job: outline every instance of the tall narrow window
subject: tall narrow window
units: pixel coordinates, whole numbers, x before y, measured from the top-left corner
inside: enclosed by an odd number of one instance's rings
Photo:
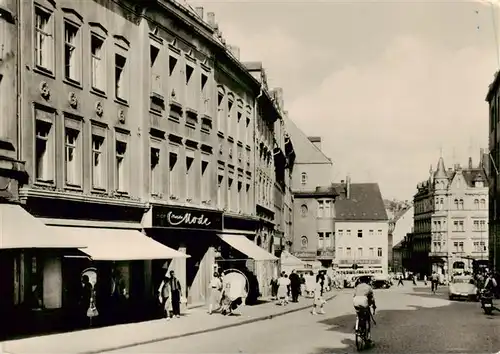
[[[53,128],[52,124],[41,120],[36,120],[36,143],[35,147],[36,159],[35,174],[38,181],[52,182],[54,179],[54,172],[55,162],[54,149]]]
[[[370,258],[374,258],[375,256],[374,248],[372,247],[370,247],[369,250],[369,254]]]
[[[227,206],[229,210],[234,210],[232,209],[233,207],[233,180],[234,179],[230,178],[228,180],[228,193]]]
[[[363,256],[363,249],[362,247],[358,247],[358,250],[357,255],[358,259],[361,259]]]
[[[45,69],[52,72],[54,67],[54,38],[53,33],[54,29],[52,16],[49,12],[45,11],[38,7],[35,7],[35,64],[37,67]]]
[[[333,248],[333,240],[332,233],[330,232],[326,232],[325,235],[325,247],[330,249]]]
[[[324,202],[320,200],[319,202],[318,200],[318,212],[317,217],[320,218],[324,217]]]
[[[225,203],[224,202],[224,197],[223,178],[224,178],[223,175],[218,175],[217,194],[217,205],[219,208],[223,208]]]
[[[331,212],[331,201],[329,200],[325,200],[324,205],[324,217],[328,217],[326,218],[332,217]]]
[[[192,98],[197,97],[198,97],[198,95],[196,91],[196,87],[194,84],[194,69],[191,65],[186,65],[185,71],[186,97],[187,103],[189,107],[196,109],[195,100]]]
[[[379,247],[377,250],[377,255],[378,257],[382,257],[383,255],[382,250],[383,249]]]
[[[150,189],[152,195],[157,195],[161,194],[161,178],[160,155],[160,148],[151,147],[150,152],[150,181],[151,185]]]
[[[246,185],[246,194],[245,198],[246,202],[246,212],[249,214],[251,214],[253,209],[252,206],[250,194],[250,185],[248,182]]]
[[[225,121],[224,108],[223,101],[224,103],[224,93],[220,91],[220,89],[219,88],[217,103],[217,123],[218,131],[224,132]]]
[[[64,22],[65,40],[65,50],[64,54],[65,68],[65,78],[72,81],[80,82],[80,57],[78,52],[79,48],[79,28],[76,26],[66,21]]]
[[[303,172],[301,174],[301,184],[304,185],[307,183],[307,173]]]
[[[92,134],[92,183],[94,189],[106,189],[106,172],[105,153],[104,144],[106,139],[102,136]]]
[[[177,163],[178,157],[176,153],[174,152],[170,152],[169,155],[169,188],[170,198],[173,199],[180,197],[178,185],[179,182],[177,176]]]
[[[318,232],[318,250],[320,250],[324,249],[324,233],[322,232]]]
[[[228,135],[232,135],[233,133],[233,125],[232,116],[233,112],[232,111],[234,104],[233,100],[230,98],[228,98],[227,105],[227,133]]]
[[[82,169],[81,156],[79,142],[79,131],[74,129],[69,128],[65,127],[65,172],[66,184],[73,186],[80,186],[81,184]]]
[[[115,54],[115,92],[116,98],[121,99],[127,101],[127,83],[126,66],[127,58],[119,54]]]
[[[202,201],[208,202],[211,198],[210,197],[210,175],[208,170],[209,162],[205,160],[201,160],[201,177],[202,181],[201,188],[201,197]]]
[[[160,70],[157,70],[157,63],[160,51],[160,49],[154,45],[150,45],[150,66],[151,88],[151,92],[162,96],[162,90]]]
[[[210,111],[210,94],[208,82],[208,76],[202,73],[201,76],[201,110],[203,114],[207,114],[211,116]]]
[[[363,230],[359,229],[357,232],[357,234],[358,238],[362,238],[363,236]]]
[[[186,198],[189,202],[190,201],[194,199],[194,188],[192,181],[194,177],[193,164],[194,158],[187,155],[186,160]]]
[[[104,40],[96,35],[91,33],[91,60],[92,88],[96,89],[103,92],[105,91],[105,64],[103,47],[104,45]]]
[[[123,192],[127,192],[128,188],[128,176],[126,155],[127,149],[127,143],[122,141],[116,140],[116,157],[115,186],[118,191]]]
[[[243,184],[241,181],[238,181],[237,188],[237,210],[238,212],[242,212],[243,210],[244,203],[243,200],[244,197]]]
[[[180,77],[178,74],[179,70],[178,65],[178,58],[172,55],[169,55],[169,81],[171,85],[172,89],[169,89],[169,93],[172,100],[179,101],[179,96],[180,94],[179,89],[180,81]]]

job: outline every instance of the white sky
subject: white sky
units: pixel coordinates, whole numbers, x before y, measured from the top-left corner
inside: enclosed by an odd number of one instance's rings
[[[427,177],[430,164],[436,165],[442,147],[447,168],[455,162],[466,164],[470,155],[477,164],[480,146],[487,148],[488,112],[485,96],[497,66],[497,58],[491,6],[485,3],[457,1],[297,1],[293,0],[223,1],[198,0],[189,2],[192,6],[203,5],[206,11],[214,11],[221,30],[228,43],[240,47],[242,61],[263,61],[271,86],[284,88],[285,106],[291,117],[306,134],[322,136],[324,152],[333,159],[336,179],[341,180],[349,172],[354,182],[379,182],[384,198],[412,199],[416,184]]]

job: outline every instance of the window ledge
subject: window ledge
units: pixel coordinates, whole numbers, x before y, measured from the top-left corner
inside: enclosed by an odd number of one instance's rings
[[[128,101],[122,98],[116,97],[115,96],[114,102],[124,106],[129,107],[129,105]]]
[[[100,195],[107,194],[107,190],[104,188],[97,187],[93,187],[91,191],[92,194],[98,194]]]
[[[46,180],[38,179],[33,183],[37,186],[44,187],[55,187],[55,182],[52,180]]]
[[[79,89],[83,89],[83,87],[82,83],[72,79],[68,78],[64,78],[63,81],[66,84]]]
[[[33,69],[34,72],[51,78],[54,79],[55,79],[55,75],[52,70],[36,65],[35,66]]]
[[[78,185],[69,184],[67,183],[65,187],[66,191],[67,190],[78,192],[83,192],[83,190],[82,186]]]
[[[103,98],[107,98],[107,96],[105,92],[97,88],[93,87],[91,87],[90,92],[98,96]]]

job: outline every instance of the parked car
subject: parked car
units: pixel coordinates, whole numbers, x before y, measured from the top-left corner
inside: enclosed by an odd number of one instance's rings
[[[471,300],[476,301],[478,296],[478,290],[473,278],[470,276],[455,276],[449,284],[448,289],[449,300],[460,299]]]
[[[383,275],[377,275],[376,277],[375,275],[371,282],[374,289],[385,289],[390,288],[393,284],[389,276]]]

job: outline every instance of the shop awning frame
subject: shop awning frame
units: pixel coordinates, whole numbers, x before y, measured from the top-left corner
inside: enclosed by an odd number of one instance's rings
[[[123,261],[146,260],[163,260],[181,258],[188,258],[191,256],[173,249],[156,241],[137,230],[131,229],[88,228],[76,227],[52,226],[48,227],[55,232],[80,240],[84,243],[86,247],[79,250],[87,254],[93,261]]]
[[[6,250],[9,249],[85,249],[86,245],[82,240],[54,232],[40,220],[32,215],[19,205],[15,204],[8,204],[0,203],[0,249]]]
[[[279,261],[279,258],[275,256],[258,246],[253,242],[243,235],[233,234],[218,234],[219,237],[226,243],[233,248],[244,254],[250,258],[256,261]]]

